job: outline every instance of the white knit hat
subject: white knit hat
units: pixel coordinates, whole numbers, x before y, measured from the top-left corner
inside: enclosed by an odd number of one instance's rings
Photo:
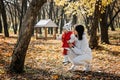
[[[72,21],[71,21],[67,23],[63,26],[64,31],[65,30],[70,31],[71,29],[72,23],[71,25]]]

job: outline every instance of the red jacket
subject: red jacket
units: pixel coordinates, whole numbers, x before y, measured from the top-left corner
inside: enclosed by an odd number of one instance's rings
[[[63,34],[62,37],[62,41],[63,43],[62,47],[64,48],[68,48],[69,46],[67,42],[68,41],[70,40],[70,37],[72,33],[72,31],[70,31],[68,32]]]

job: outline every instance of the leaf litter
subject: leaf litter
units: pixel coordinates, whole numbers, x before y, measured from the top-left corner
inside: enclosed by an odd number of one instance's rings
[[[115,38],[117,39],[115,44],[115,40],[111,39],[110,38],[110,42],[114,44],[101,44],[100,43],[100,48],[92,50],[93,57],[92,66],[92,71],[88,72],[86,72],[82,71],[82,67],[78,67],[80,68],[80,70],[73,72],[69,72],[68,69],[71,65],[71,64],[66,65],[66,66],[62,64],[62,60],[63,58],[62,54],[61,41],[55,40],[45,40],[37,39],[36,41],[35,37],[32,37],[32,39],[29,45],[29,47],[26,54],[25,65],[25,72],[21,74],[13,74],[7,73],[7,67],[9,67],[10,62],[12,53],[15,45],[16,44],[17,36],[14,36],[14,38],[6,38],[2,36],[4,35],[0,35],[0,79],[3,80],[52,80],[92,80],[120,80],[120,46],[118,42],[118,39],[120,38]]]

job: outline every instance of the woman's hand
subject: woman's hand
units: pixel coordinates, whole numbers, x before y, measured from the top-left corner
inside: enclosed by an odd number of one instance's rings
[[[69,47],[72,48],[74,45],[71,43],[69,43]]]

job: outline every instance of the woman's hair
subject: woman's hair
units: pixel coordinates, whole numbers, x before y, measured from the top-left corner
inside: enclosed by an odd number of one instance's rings
[[[82,40],[82,38],[84,31],[84,26],[82,25],[77,25],[76,27],[75,25],[75,30],[76,30],[78,34],[77,38],[78,36],[78,40]]]

